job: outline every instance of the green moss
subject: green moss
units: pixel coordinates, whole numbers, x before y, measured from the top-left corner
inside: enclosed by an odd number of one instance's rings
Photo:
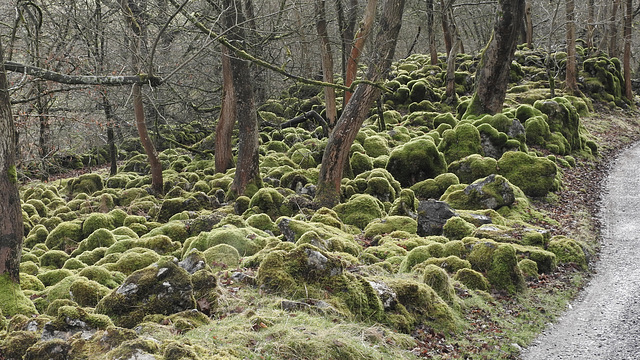
[[[117,287],[124,279],[124,274],[117,272],[113,272],[109,271],[103,267],[99,266],[89,266],[79,271],[78,275],[84,277],[88,279],[96,282],[108,288],[112,289]]]
[[[526,286],[523,275],[518,266],[518,262],[514,247],[509,244],[499,244],[492,255],[492,263],[490,268],[487,273],[487,277],[490,283],[496,288],[500,290],[504,290],[511,294],[519,292],[524,290]]]
[[[415,234],[417,230],[417,221],[407,216],[389,216],[381,219],[376,219],[369,223],[364,229],[364,233],[365,237],[371,238],[375,236],[390,233],[397,230],[405,231],[410,234]]]
[[[99,314],[92,314],[80,307],[74,306],[62,306],[58,308],[57,317],[53,322],[53,326],[61,328],[66,328],[68,323],[74,320],[79,320],[83,322],[93,329],[105,329],[108,327],[113,326],[113,322],[107,316]]]
[[[408,216],[410,217],[415,216],[417,210],[418,202],[415,195],[413,190],[409,189],[402,189],[398,197],[394,201],[389,211],[389,216]]]
[[[104,184],[101,176],[97,174],[90,173],[82,175],[78,178],[70,179],[67,184],[67,191],[71,194],[75,194],[82,193],[91,194],[104,188]]]
[[[78,241],[82,240],[82,226],[80,222],[76,221],[70,221],[68,222],[63,222],[56,226],[49,234],[46,239],[45,244],[49,249],[64,250],[69,247],[76,247]]]
[[[11,165],[8,169],[7,171],[7,175],[9,179],[9,181],[13,184],[17,184],[18,177],[17,176],[16,166],[15,165]]]
[[[456,185],[460,183],[458,178],[459,177],[452,173],[445,173],[437,176],[433,179],[427,179],[419,182],[411,186],[411,189],[419,199],[439,199],[451,185]]]
[[[1,314],[8,317],[16,315],[16,314],[31,315],[37,314],[37,311],[32,301],[24,295],[19,283],[13,281],[7,273],[0,276],[0,306]]]
[[[400,265],[399,272],[411,272],[415,265],[419,264],[431,258],[437,257],[441,257],[443,254],[444,246],[439,243],[432,242],[427,245],[418,246],[410,250],[405,258]]]
[[[438,266],[433,264],[429,264],[424,267],[422,281],[436,292],[440,297],[443,300],[450,305],[456,304],[456,300],[458,300],[455,294],[455,291],[451,283],[449,276],[445,270]]]
[[[458,327],[458,321],[453,310],[439,297],[435,291],[425,284],[411,280],[404,280],[399,279],[386,281],[386,283],[396,294],[398,303],[395,308],[387,312],[387,321],[393,326],[401,331],[409,332],[418,324],[426,324],[438,331],[455,331]]]
[[[63,251],[59,250],[49,250],[40,257],[40,265],[41,267],[58,269],[62,268],[64,264],[70,256]]]
[[[0,351],[6,359],[23,359],[24,355],[31,346],[37,343],[40,338],[40,335],[33,331],[14,331],[9,333],[0,346]]]
[[[37,275],[39,271],[39,265],[32,261],[22,261],[20,265],[20,273],[22,274]]]
[[[338,215],[334,210],[324,207],[317,210],[312,216],[310,220],[312,222],[321,223],[325,225],[333,227],[340,230],[343,230],[344,225],[340,219]]]
[[[291,216],[292,214],[290,209],[283,204],[285,199],[286,198],[275,189],[271,188],[261,188],[252,196],[249,205],[250,208],[254,207],[258,207],[260,211],[269,215],[274,220],[281,216]]]
[[[365,154],[359,152],[355,152],[350,159],[350,165],[355,176],[364,172],[372,170],[374,167],[373,161],[371,157]]]
[[[183,248],[183,255],[188,253],[193,249],[204,251],[218,244],[227,244],[233,247],[239,252],[241,256],[249,256],[255,254],[266,245],[268,234],[257,229],[247,228],[239,228],[233,225],[223,225],[223,226],[212,230],[209,232],[201,232],[198,236],[190,238],[185,241]]]
[[[461,259],[460,257],[452,255],[446,257],[430,258],[426,260],[415,268],[416,269],[420,268],[420,267],[429,265],[433,265],[437,266],[441,268],[449,273],[455,273],[460,269],[467,268],[471,268],[469,261]]]
[[[68,277],[73,275],[72,271],[65,269],[57,269],[53,270],[42,272],[36,276],[40,279],[47,287],[55,284]]]
[[[442,135],[442,140],[438,146],[438,150],[443,153],[447,163],[450,163],[472,154],[483,154],[484,152],[481,145],[480,133],[476,127],[467,123],[462,123],[452,129],[446,130]]]
[[[521,152],[506,152],[498,162],[498,173],[503,176],[523,191],[528,196],[540,197],[545,196],[548,192],[556,190],[559,187],[558,172],[556,164],[545,158],[540,158]]]
[[[137,233],[129,227],[125,226],[122,226],[117,228],[110,232],[115,236],[121,236],[130,238],[134,239],[139,237],[138,233]],[[140,225],[142,224],[137,224]],[[145,229],[146,231],[146,226]]]
[[[474,225],[457,216],[455,216],[448,219],[443,227],[443,235],[452,240],[460,240],[465,237],[469,236],[473,233],[475,229]]]
[[[219,244],[204,250],[203,255],[207,264],[213,269],[232,269],[237,268],[240,262],[240,255],[237,249],[230,245],[226,244]],[[196,249],[191,251],[197,251]]]
[[[62,307],[63,306],[70,306],[77,307],[77,303],[69,299],[56,299],[50,303],[46,309],[45,313],[50,316],[56,317],[58,314],[58,309]]]
[[[407,255],[407,250],[404,248],[395,244],[394,242],[388,241],[390,242],[385,242],[381,245],[377,246],[371,246],[364,249],[362,253],[366,254],[374,255],[377,259],[384,260],[394,256],[403,257]]]
[[[588,265],[584,251],[580,243],[575,240],[562,236],[553,236],[550,241],[547,250],[555,254],[559,263],[573,263],[586,270]]]
[[[506,206],[512,205],[516,199],[515,190],[513,186],[504,177],[497,175],[491,175],[486,178],[477,180],[472,184],[465,187],[450,187],[440,199],[445,201],[454,208],[459,209],[471,210],[480,209],[497,209]]]
[[[109,263],[104,265],[107,270],[118,271],[128,275],[136,271],[152,264],[160,259],[160,257],[155,251],[144,248],[133,248],[124,252],[115,263]],[[100,265],[99,261],[96,265]]]
[[[472,269],[464,268],[459,270],[458,270],[454,276],[454,280],[461,282],[463,284],[468,288],[474,290],[488,291],[490,286],[488,280],[479,272]]]
[[[356,226],[362,229],[373,220],[384,216],[384,206],[381,201],[368,194],[356,194],[349,199],[346,203],[336,205],[333,209],[344,223],[347,224]]]
[[[113,219],[110,215],[101,213],[92,213],[82,224],[82,232],[85,237],[87,237],[95,231],[99,229],[104,229],[111,230],[115,229]]]
[[[528,259],[523,259],[518,262],[518,267],[522,273],[525,278],[526,279],[530,280],[538,278],[538,269],[537,264],[535,261]]]
[[[107,248],[96,248],[95,250],[89,251],[84,252],[76,257],[79,260],[88,265],[92,265],[99,261],[99,260],[103,258],[106,252]]]
[[[80,277],[72,283],[69,289],[71,297],[71,299],[81,306],[90,307],[95,307],[100,300],[110,292],[109,288],[106,287],[95,281]]]
[[[349,238],[337,237],[336,236],[328,237],[327,234],[323,234],[324,236],[319,235],[317,231],[308,231],[301,235],[299,239],[296,242],[297,247],[303,244],[310,244],[324,251],[337,252],[354,255],[355,256],[359,255],[361,249],[357,243]],[[342,257],[347,258],[347,255]]]
[[[408,187],[422,180],[435,177],[443,173],[447,172],[447,163],[443,154],[437,148],[434,142],[428,138],[423,138],[414,139],[396,148],[391,153],[386,168],[403,187]]]
[[[94,249],[102,247],[108,247],[114,244],[116,241],[114,234],[110,231],[104,228],[98,228],[89,235],[86,239],[81,241],[78,247],[72,254],[72,256],[76,256],[86,251],[94,250]]]
[[[369,136],[365,138],[363,144],[362,144],[366,154],[372,158],[374,158],[383,155],[389,155],[389,145],[387,141],[384,137],[375,135],[377,136]]]
[[[36,276],[24,273],[20,273],[20,287],[24,292],[24,290],[35,291],[40,291],[44,290],[45,286]]]

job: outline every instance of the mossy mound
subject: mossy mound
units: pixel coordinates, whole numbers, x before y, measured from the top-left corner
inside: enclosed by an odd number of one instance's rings
[[[441,199],[457,209],[473,210],[482,209],[498,209],[504,206],[510,206],[515,202],[516,198],[513,185],[503,176],[493,174],[483,179],[480,179],[468,186],[457,188],[452,187],[443,195]]]
[[[183,255],[188,253],[193,249],[197,249],[201,251],[205,251],[213,246],[221,244],[226,244],[235,248],[241,256],[249,256],[255,254],[265,246],[267,242],[268,234],[260,230],[253,228],[239,228],[233,225],[228,224],[214,229],[208,232],[202,232],[197,236],[189,238],[184,242],[183,251]]]
[[[68,248],[75,248],[80,240],[81,241],[83,235],[82,228],[82,224],[78,221],[70,221],[68,222],[63,222],[58,225],[50,232],[45,241],[45,244],[48,249],[57,250],[65,250]]]
[[[433,179],[427,179],[419,182],[411,186],[411,190],[413,190],[417,198],[422,199],[440,199],[440,198],[450,186],[459,184],[460,182],[459,178],[456,174],[450,173],[445,173],[437,176]]]
[[[397,230],[404,231],[410,234],[415,234],[417,230],[417,221],[407,216],[389,216],[384,218],[374,220],[364,227],[364,233],[365,237],[371,238],[377,235],[387,234]]]
[[[469,184],[478,179],[486,177],[497,172],[497,160],[489,157],[484,157],[479,154],[473,154],[455,161],[449,164],[449,171],[457,176],[460,182],[463,183]]]
[[[558,170],[555,163],[546,158],[541,158],[530,155],[523,152],[507,152],[497,161],[498,169],[498,174],[503,176],[529,196],[536,197],[541,197],[547,195],[550,191],[554,191],[558,189],[560,185],[558,177]]]
[[[396,148],[391,153],[386,168],[403,187],[408,187],[418,182],[447,172],[447,164],[444,154],[439,151],[434,141],[429,137],[420,137],[412,140]]]
[[[488,291],[490,287],[488,280],[479,272],[472,269],[466,268],[458,270],[454,276],[454,280],[458,281],[465,285],[467,288],[475,290]]]
[[[249,208],[257,207],[258,212],[264,213],[270,216],[272,220],[274,220],[281,216],[290,216],[293,211],[284,204],[285,196],[273,188],[261,188],[252,196],[249,204]]]
[[[85,174],[76,178],[70,179],[67,183],[67,190],[69,194],[74,195],[81,193],[91,194],[104,188],[104,184],[103,180],[101,176],[97,174]]]
[[[441,142],[438,146],[438,150],[443,153],[448,164],[452,162],[473,154],[479,154],[483,155],[484,153],[481,143],[480,133],[476,127],[468,123],[460,123],[455,128],[444,131]]]
[[[0,276],[0,296],[0,308],[1,312],[0,316],[13,316],[17,314],[29,315],[33,315],[38,313],[33,303],[24,293],[19,284],[11,279],[7,273]]]
[[[196,304],[193,295],[193,288],[189,274],[171,260],[164,259],[156,263],[133,273],[115,290],[101,300],[96,307],[96,313],[108,315],[116,325],[130,328],[138,324],[148,314],[159,314],[168,315],[195,308]]]
[[[555,254],[559,262],[564,263],[574,263],[583,269],[587,269],[588,265],[586,256],[582,246],[578,241],[559,235],[551,238],[547,250]]]
[[[503,244],[487,241],[481,241],[474,244],[467,260],[471,263],[473,270],[485,273],[490,284],[498,290],[503,290],[509,293],[516,293],[524,290],[526,286],[522,273],[518,267],[518,261],[514,247],[509,244]]]
[[[336,205],[333,209],[345,224],[353,225],[363,229],[372,221],[375,219],[384,217],[384,206],[380,200],[368,194],[355,194],[345,203]]]
[[[331,304],[346,315],[354,316],[361,319],[382,320],[384,313],[382,303],[373,288],[364,278],[345,271],[345,264],[337,257],[314,246],[307,244],[303,244],[290,251],[279,250],[271,251],[260,264],[257,275],[258,284],[263,289],[290,297],[297,298],[302,296],[319,299],[329,298]]]

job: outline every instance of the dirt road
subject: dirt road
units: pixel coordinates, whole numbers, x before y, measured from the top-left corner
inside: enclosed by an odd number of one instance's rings
[[[595,360],[600,359],[623,360],[640,359],[640,143],[619,154],[614,162],[606,181],[602,202],[601,214],[603,238],[600,259],[596,267],[597,272],[582,294],[556,324],[551,325],[531,346],[523,351],[521,356],[522,360],[579,359]]]

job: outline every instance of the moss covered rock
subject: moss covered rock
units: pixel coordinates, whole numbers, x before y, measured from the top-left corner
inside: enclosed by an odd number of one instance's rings
[[[483,179],[479,179],[470,185],[460,189],[451,189],[444,194],[441,199],[457,209],[464,209],[468,210],[481,209],[496,209],[514,204],[515,196],[513,185],[503,176],[493,174]]]
[[[457,176],[460,182],[463,183],[469,184],[478,179],[486,177],[497,172],[497,160],[489,157],[484,157],[479,154],[472,154],[449,164],[449,171]]]
[[[558,262],[565,263],[573,263],[579,266],[583,269],[587,269],[588,265],[586,256],[582,246],[578,241],[564,236],[553,236],[550,241],[547,250],[555,254]]]
[[[454,128],[446,131],[442,134],[442,140],[438,146],[438,150],[442,152],[448,164],[466,156],[474,154],[484,154],[481,143],[480,133],[476,127],[471,124],[465,123],[461,123]]]
[[[410,141],[396,148],[391,153],[386,168],[403,187],[408,187],[422,180],[435,177],[443,173],[447,172],[447,163],[443,154],[438,149],[434,141],[430,138],[421,137]]]
[[[384,217],[384,206],[380,200],[368,194],[356,194],[349,199],[346,203],[336,205],[333,209],[344,223],[347,224],[356,226],[362,229],[368,224],[375,219]]]
[[[488,280],[479,272],[469,268],[464,268],[459,270],[458,270],[454,276],[454,280],[458,281],[465,285],[467,288],[475,290],[488,291],[490,287]]]
[[[68,222],[63,222],[56,226],[48,235],[45,244],[48,249],[61,250],[65,250],[68,248],[75,248],[77,244],[82,238],[83,235],[81,222],[75,221],[70,221]]]
[[[117,326],[132,327],[139,323],[148,314],[159,314],[168,315],[195,308],[196,304],[193,295],[193,287],[188,273],[171,260],[164,259],[145,268],[132,273],[119,287],[101,300],[96,307],[96,313],[108,315]]]
[[[558,171],[555,163],[546,158],[540,158],[521,152],[506,152],[497,163],[498,167],[498,173],[522,190],[527,196],[540,197],[544,196],[549,192],[559,189]]]
[[[266,244],[269,235],[257,229],[249,228],[240,228],[229,224],[214,229],[208,232],[203,232],[196,236],[186,240],[183,247],[183,254],[187,254],[193,249],[197,249],[201,251],[205,251],[213,246],[221,244],[226,244],[235,248],[241,256],[249,256],[254,254],[263,248]]]

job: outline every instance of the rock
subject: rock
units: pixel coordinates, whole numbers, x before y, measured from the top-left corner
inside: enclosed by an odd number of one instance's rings
[[[441,235],[443,227],[448,219],[456,215],[455,211],[445,202],[429,199],[430,200],[420,201],[418,206],[417,233],[420,236]]]
[[[147,314],[158,314],[169,315],[182,311],[196,308],[191,280],[187,271],[177,265],[174,261],[165,258],[143,269],[134,272],[115,290],[101,300],[96,307],[96,312],[107,315],[114,320],[115,325],[130,328],[139,323]]]
[[[497,209],[504,206],[511,206],[515,201],[515,194],[513,186],[504,177],[493,174],[485,178],[474,182],[463,189],[456,190],[444,195],[442,199],[457,209],[475,210],[480,209]]]
[[[381,282],[369,280],[368,281],[371,286],[376,292],[382,303],[385,310],[389,309],[394,308],[397,302],[397,294],[387,285]]]

